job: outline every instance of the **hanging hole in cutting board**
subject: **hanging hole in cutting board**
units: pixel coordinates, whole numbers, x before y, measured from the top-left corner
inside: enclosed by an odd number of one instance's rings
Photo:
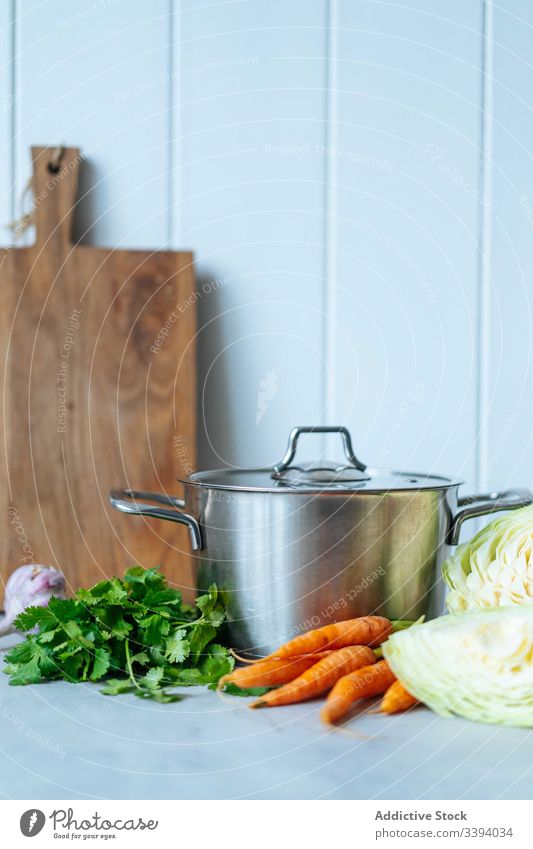
[[[64,155],[65,149],[63,146],[56,147],[48,164],[48,172],[55,174],[60,171],[61,161]]]

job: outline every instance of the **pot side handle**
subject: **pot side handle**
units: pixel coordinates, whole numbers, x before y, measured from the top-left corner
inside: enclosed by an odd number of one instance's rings
[[[185,502],[181,499],[161,494],[142,491],[116,489],[109,492],[109,499],[112,506],[120,512],[163,519],[186,525],[189,529],[193,551],[203,549],[203,540],[200,525],[194,517],[180,509],[185,506]],[[146,501],[155,502],[147,505]]]
[[[463,522],[469,519],[501,511],[511,510],[533,504],[533,492],[528,489],[510,489],[499,492],[486,493],[470,496],[466,496],[459,499],[459,510],[452,520],[448,534],[447,541],[448,545],[458,545],[460,532]]]

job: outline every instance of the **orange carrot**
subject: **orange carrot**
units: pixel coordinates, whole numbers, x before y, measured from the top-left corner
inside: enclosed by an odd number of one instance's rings
[[[383,642],[390,634],[392,630],[392,624],[388,619],[378,616],[367,616],[327,625],[310,631],[291,640],[270,654],[268,658],[279,657],[283,658],[318,652],[326,649],[335,650],[354,645],[376,646]]]
[[[320,715],[323,722],[330,724],[335,722],[346,714],[356,700],[370,697],[384,693],[396,679],[386,660],[381,660],[373,665],[358,669],[339,679],[329,694]]]
[[[270,655],[265,657],[253,658],[248,658],[237,653],[234,649],[230,648],[229,651],[234,658],[241,663],[249,665],[262,663],[268,660],[281,659],[274,655]],[[320,659],[328,655],[331,652],[327,650],[326,651],[309,654],[309,653],[299,655],[295,655],[286,659],[309,658],[315,658],[315,663],[317,659]]]
[[[391,714],[408,710],[419,703],[417,699],[410,694],[399,680],[392,683],[385,693],[382,701],[380,705],[380,711],[384,713]]]
[[[317,655],[306,655],[308,656],[283,659],[275,658],[263,661],[258,661],[250,665],[236,669],[221,678],[218,683],[220,688],[226,684],[231,683],[244,689],[259,687],[268,687],[284,684],[299,676],[309,668],[317,663]],[[322,653],[326,656],[330,653]]]
[[[375,659],[373,651],[368,646],[349,646],[333,652],[326,657],[316,663],[298,677],[278,689],[266,693],[250,706],[254,708],[260,707],[284,705],[302,701],[318,695],[332,687],[339,678],[356,669],[373,663]]]

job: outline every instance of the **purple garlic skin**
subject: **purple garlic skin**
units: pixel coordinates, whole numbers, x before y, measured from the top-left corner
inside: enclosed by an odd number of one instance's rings
[[[28,607],[33,606],[46,606],[52,596],[59,598],[66,598],[66,581],[62,572],[54,568],[38,564],[27,564],[16,569],[10,576],[5,586],[4,605],[5,616],[0,625],[0,637],[12,633],[16,630],[13,624],[16,617]]]

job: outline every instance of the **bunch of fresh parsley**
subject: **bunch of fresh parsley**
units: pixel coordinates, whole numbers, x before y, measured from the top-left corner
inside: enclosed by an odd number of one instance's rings
[[[10,650],[5,658],[11,685],[22,685],[57,679],[73,682],[106,680],[102,692],[108,695],[128,693],[162,702],[176,701],[180,696],[168,692],[167,687],[178,685],[212,684],[233,669],[234,661],[226,649],[213,641],[225,617],[225,609],[215,585],[196,600],[196,609],[183,603],[181,593],[169,586],[158,570],[135,567],[127,570],[122,581],[117,578],[103,581],[88,589],[80,589],[71,600],[52,598],[46,607],[30,607],[18,616],[15,625],[19,631],[29,632],[24,641]]]

